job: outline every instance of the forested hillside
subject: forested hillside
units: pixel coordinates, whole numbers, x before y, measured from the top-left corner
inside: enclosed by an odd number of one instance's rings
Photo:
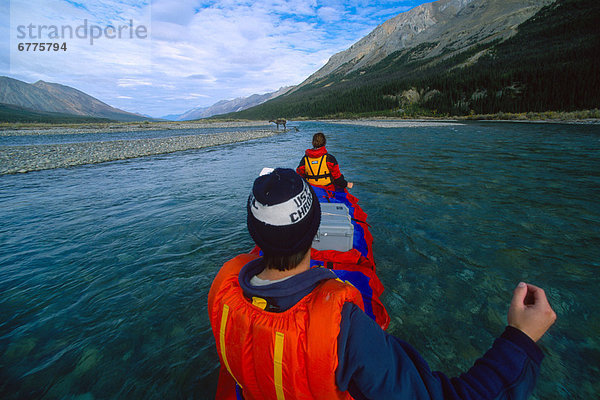
[[[0,103],[0,121],[12,123],[92,123],[111,122],[112,120],[105,118],[99,118],[58,113],[33,110],[10,104],[6,104]]]
[[[551,111],[569,111],[600,108],[600,2],[592,0],[558,0],[518,27],[518,33],[507,40],[476,45],[453,57],[422,58],[419,54],[438,43],[424,43],[416,47],[394,53],[372,67],[344,75],[333,75],[288,95],[282,96],[256,107],[237,113],[227,115],[240,118],[307,117],[311,118],[367,115],[432,116],[482,114],[505,112],[517,113]]]

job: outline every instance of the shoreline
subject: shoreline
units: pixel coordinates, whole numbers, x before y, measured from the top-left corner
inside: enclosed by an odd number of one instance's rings
[[[271,126],[267,121],[231,121],[199,122],[173,121],[171,122],[166,122],[114,123],[90,124],[72,124],[56,125],[42,124],[36,125],[29,124],[22,127],[4,127],[0,126],[0,136],[53,135],[83,134],[104,133],[115,133],[149,131],[170,130],[203,129],[210,128],[250,128]]]
[[[234,143],[273,136],[287,131],[279,131],[266,121],[246,121],[163,122],[144,123],[86,124],[55,126],[24,127],[20,129],[0,129],[0,137],[38,135],[71,135],[101,133],[113,133],[167,130],[172,131],[173,136],[162,138],[144,138],[129,140],[116,140],[56,144],[0,146],[0,175],[21,173],[122,160],[157,155]],[[315,122],[384,128],[406,128],[463,125],[471,123],[536,123],[592,125],[600,125],[600,119],[572,120],[509,120],[461,118],[454,119],[446,118],[422,118],[408,119],[388,117],[351,119],[333,119],[293,120],[288,122]],[[207,128],[224,128],[233,130],[221,133],[192,135],[177,135],[177,130],[203,129]],[[255,129],[260,127],[272,129]]]
[[[0,175],[13,174],[93,164],[166,154],[175,152],[199,149],[269,137],[285,132],[273,130],[246,130],[212,134],[176,136],[163,138],[125,140],[39,145],[11,146],[0,146]]]
[[[527,120],[529,119],[489,119],[467,118],[409,118],[404,118],[386,117],[377,117],[359,118],[353,119],[349,118],[337,119],[327,119],[305,120],[309,121],[329,123],[364,125],[378,123],[392,124],[395,123],[400,127],[409,126],[436,126],[463,125],[467,123],[485,122],[486,123],[516,123],[549,124],[591,125],[600,125],[600,119],[591,118],[589,119],[567,119],[563,120],[551,119]]]
[[[97,123],[65,124],[28,123],[21,126],[18,122],[4,125],[0,124],[0,136],[58,135],[106,133],[142,132],[146,131],[202,129],[213,128],[242,128],[275,127],[265,120],[231,120],[227,121],[211,120],[190,121],[132,122]],[[317,118],[313,119],[301,117],[288,120],[288,122],[316,122],[346,124],[371,124],[380,122],[391,123],[398,123],[400,128],[407,125],[432,126],[445,126],[451,124],[463,124],[471,122],[531,123],[566,124],[600,125],[600,118],[569,118],[559,119],[550,118],[528,119],[515,115],[515,118],[495,118],[491,115],[484,115],[480,116],[448,117],[423,117],[407,118],[383,116],[336,118]]]
[[[437,121],[433,120],[420,120],[422,119],[408,120],[382,119],[374,119],[368,118],[370,119],[348,120],[350,119],[334,120],[330,120],[318,121],[321,122],[343,125],[352,125],[373,127],[382,128],[402,128],[425,127],[438,127],[442,126],[465,125],[459,121],[449,120],[441,120]]]

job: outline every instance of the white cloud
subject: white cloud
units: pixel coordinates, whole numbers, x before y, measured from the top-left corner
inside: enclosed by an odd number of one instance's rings
[[[363,0],[342,1],[292,0],[237,1],[169,0],[136,1],[130,0],[78,1],[62,0],[11,0],[11,50],[16,46],[15,31],[18,24],[56,25],[71,24],[75,26],[87,19],[89,24],[101,26],[128,24],[130,20],[147,28],[148,37],[144,39],[96,39],[92,47],[83,39],[65,40],[70,48],[66,53],[21,53],[11,60],[11,76],[31,78],[26,81],[41,79],[73,86],[114,106],[127,110],[156,116],[185,111],[193,107],[210,105],[220,100],[277,90],[281,87],[300,83],[319,68],[335,53],[347,48],[403,7],[413,7],[421,2],[390,1],[373,3]]]
[[[117,84],[120,87],[128,87],[147,86],[152,86],[152,82],[148,80],[143,80],[127,78],[122,78],[124,79],[118,79]]]
[[[336,22],[342,19],[346,13],[342,10],[331,7],[324,6],[318,9],[318,15],[320,19],[327,23]]]

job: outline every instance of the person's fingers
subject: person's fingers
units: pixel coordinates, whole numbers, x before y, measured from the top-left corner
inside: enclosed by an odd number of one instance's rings
[[[520,282],[513,292],[513,297],[511,303],[511,307],[523,308],[524,304],[525,297],[527,296],[528,291],[528,287],[526,283],[522,282]]]
[[[549,302],[544,290],[538,287],[531,285],[534,289],[533,296],[535,300],[535,306],[544,312],[548,314],[552,324],[556,319],[556,315]]]
[[[528,289],[537,303],[539,301],[546,301],[547,303],[547,297],[546,299],[545,291],[537,286],[528,284]]]

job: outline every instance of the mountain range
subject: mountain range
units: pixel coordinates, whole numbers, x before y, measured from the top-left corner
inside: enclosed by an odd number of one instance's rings
[[[508,112],[572,111],[599,108],[600,99],[600,2],[591,0],[439,0],[432,3],[426,3],[386,21],[346,50],[332,56],[325,65],[296,87],[285,87],[271,93],[220,101],[209,107],[194,108],[182,114],[162,117],[171,120],[190,120],[216,116],[257,119],[308,117],[312,118],[372,115],[407,116],[443,116]],[[7,120],[22,118],[36,120],[47,117],[53,120],[78,117],[130,121],[144,120],[148,117],[116,109],[76,89],[55,83],[41,81],[31,84],[7,77],[0,77],[0,119]]]
[[[208,107],[200,107],[194,108],[182,114],[162,116],[163,119],[178,121],[192,120],[211,117],[211,116],[241,111],[260,104],[284,94],[288,92],[294,88],[294,86],[286,86],[288,87],[283,87],[276,91],[260,95],[258,94],[254,94],[248,97],[242,97],[231,100],[222,100]]]
[[[69,86],[41,81],[31,84],[7,77],[0,77],[0,120],[10,122],[103,122],[111,120],[127,122],[154,119],[149,116],[130,113],[110,106],[95,98]],[[160,119],[181,121],[205,118],[215,115],[241,111],[260,104],[290,91],[294,86],[281,88],[277,91],[260,95],[256,94],[246,97],[220,101],[211,106],[194,108],[182,114],[164,116]]]
[[[375,65],[391,54],[406,49],[414,48],[425,43],[436,43],[425,48],[418,56],[423,59],[432,59],[442,56],[448,58],[457,53],[462,52],[475,45],[508,38],[516,33],[518,25],[531,17],[544,6],[550,4],[554,0],[440,0],[435,2],[422,4],[383,23],[348,49],[332,56],[326,64],[301,84],[298,88],[317,82],[321,79],[334,74],[349,74]]]
[[[113,107],[81,91],[65,85],[40,81],[31,84],[7,77],[0,77],[0,103],[20,107],[22,112],[29,110],[43,113],[57,113],[63,115],[90,117],[120,121],[133,121],[145,120],[149,118],[136,114],[127,112]]]
[[[597,109],[600,102],[600,2],[589,0],[441,0],[416,7],[385,22],[346,50],[332,56],[326,64],[290,92],[253,108],[226,116],[239,118],[306,117],[310,118],[379,115],[398,116],[443,116],[508,112],[513,113]]]

